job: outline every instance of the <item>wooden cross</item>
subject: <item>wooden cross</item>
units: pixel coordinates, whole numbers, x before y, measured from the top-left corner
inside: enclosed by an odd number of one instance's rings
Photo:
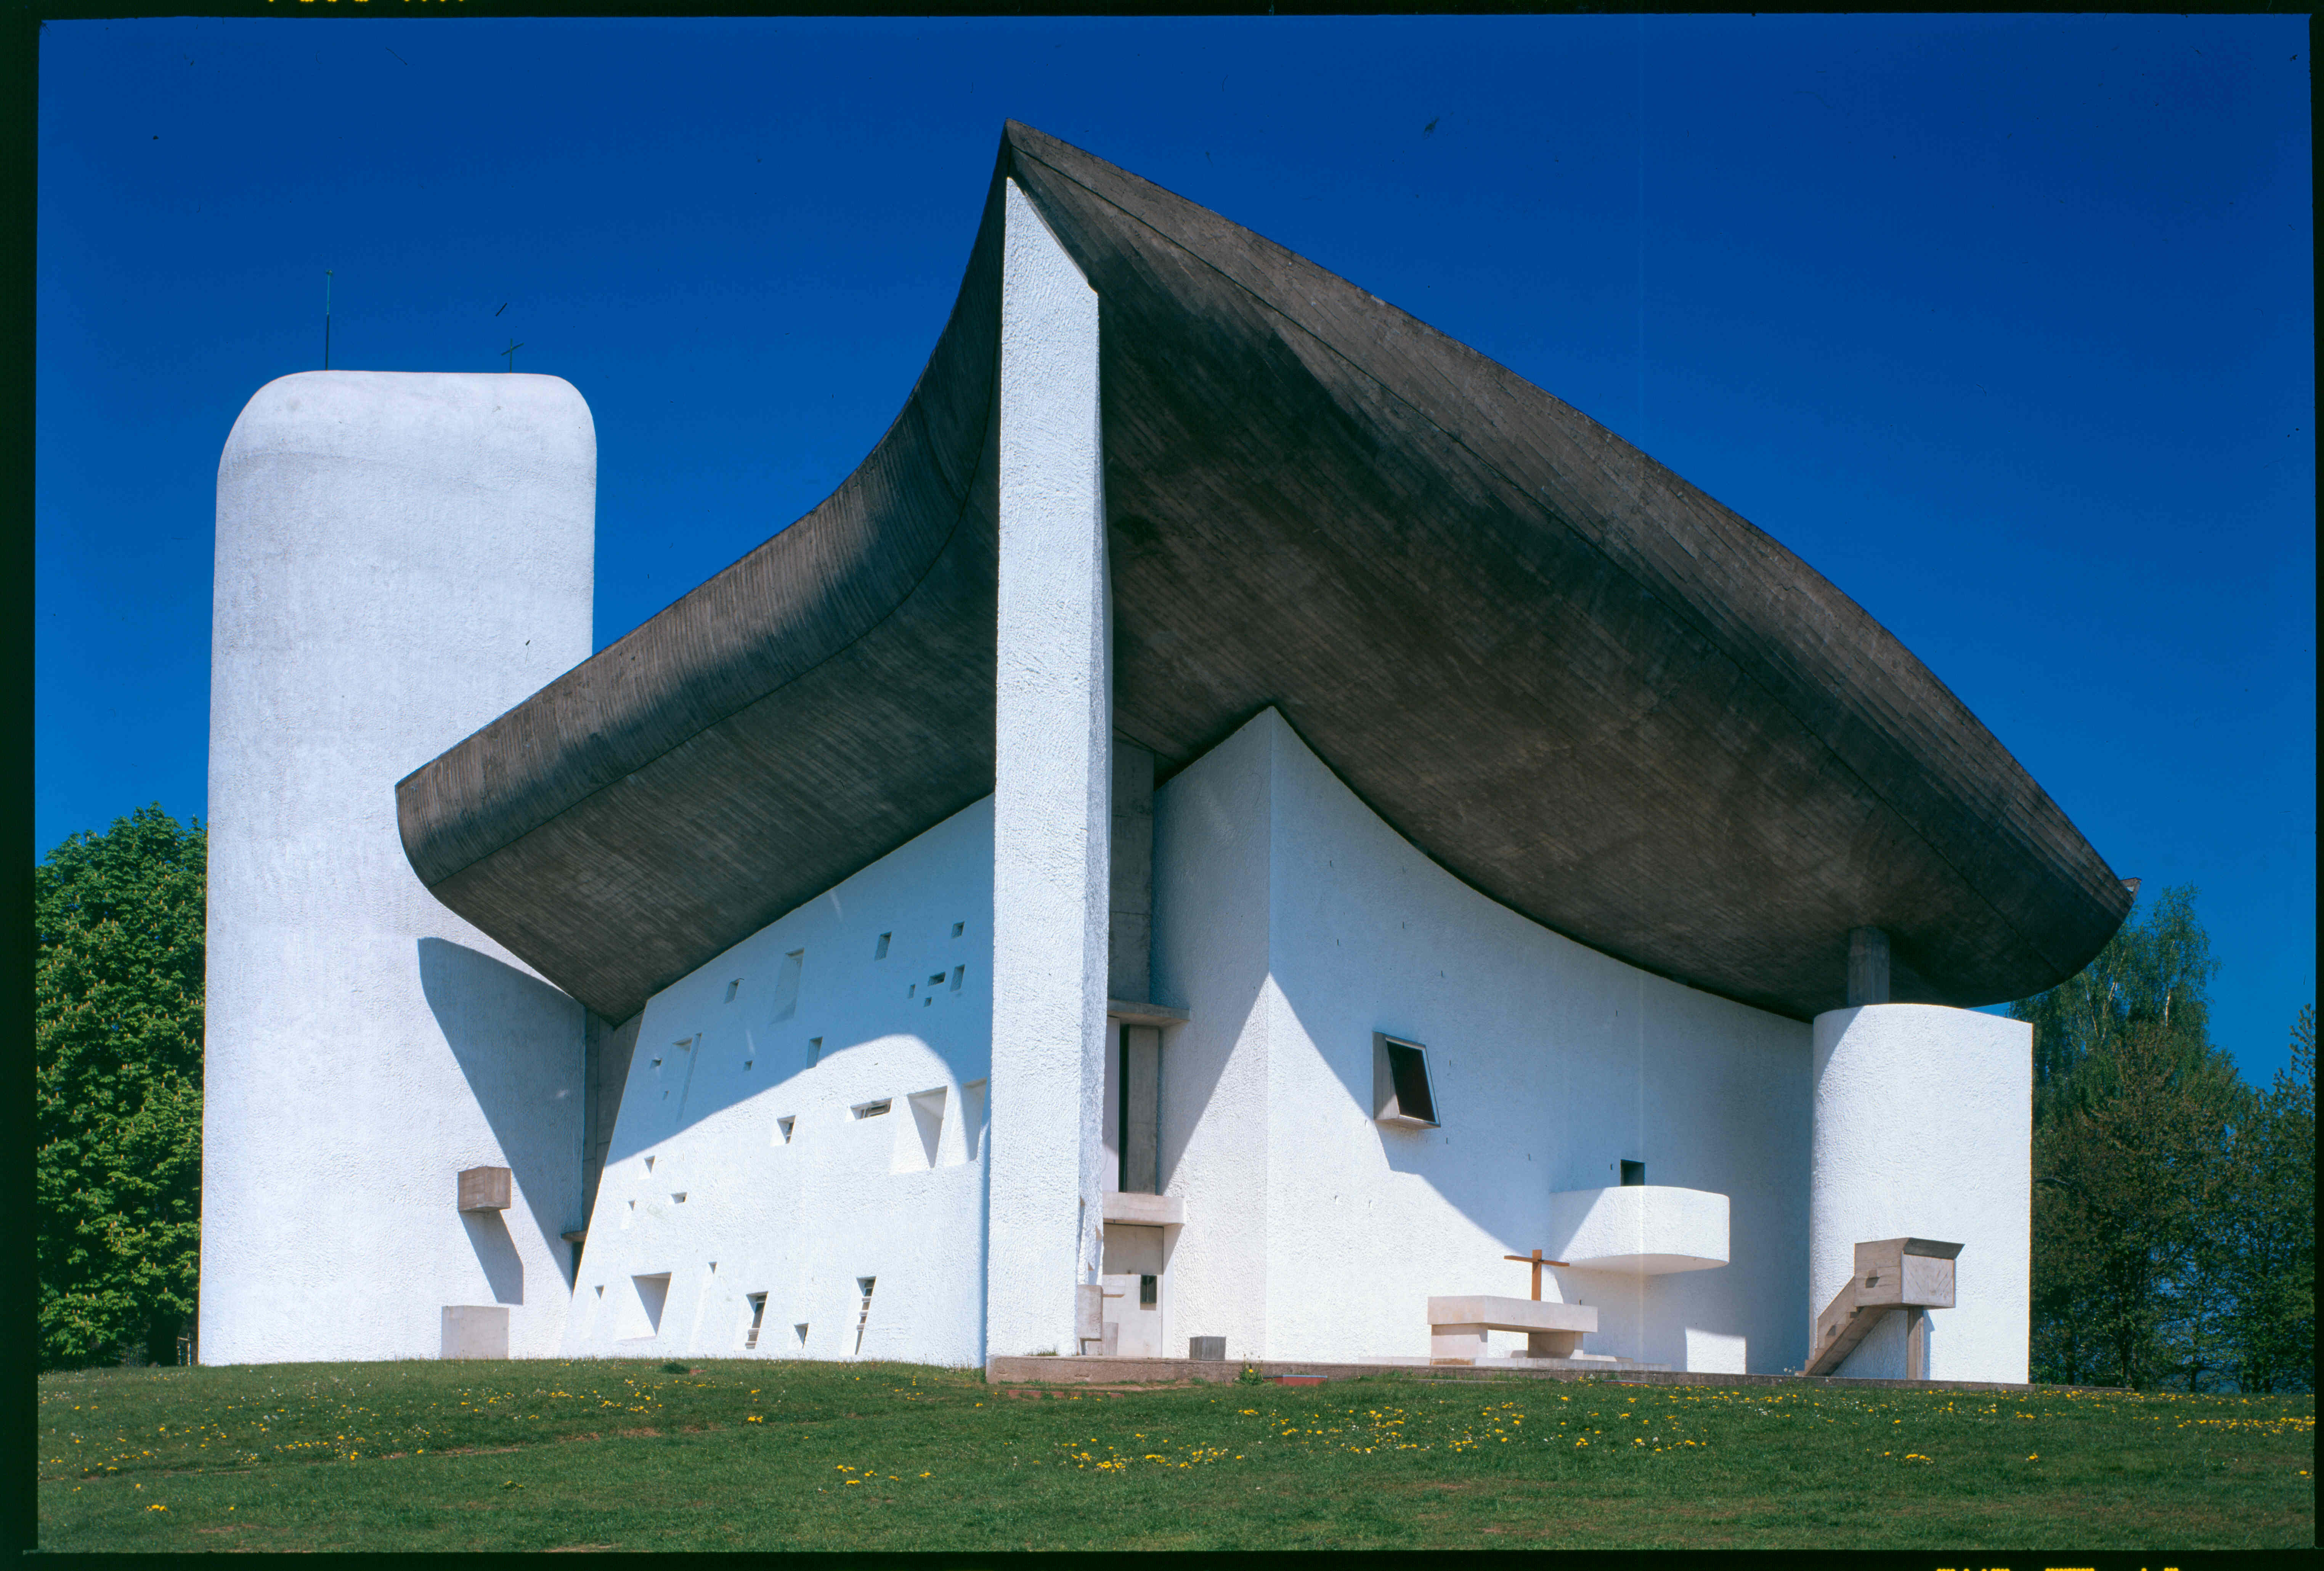
[[[1504,1259],[1532,1264],[1531,1297],[1534,1301],[1541,1301],[1542,1272],[1544,1266],[1567,1268],[1567,1262],[1545,1259],[1541,1249],[1536,1248],[1527,1255],[1505,1255]]]
[[[508,370],[512,373],[513,366],[513,354],[516,350],[525,346],[512,338],[509,348],[502,352],[509,360],[509,365]]]

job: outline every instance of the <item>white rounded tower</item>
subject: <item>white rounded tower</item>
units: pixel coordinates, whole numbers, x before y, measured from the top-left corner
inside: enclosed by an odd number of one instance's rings
[[[569,1298],[570,1250],[559,1235],[581,1226],[585,1011],[437,901],[408,866],[397,830],[395,783],[591,653],[595,440],[588,407],[567,381],[539,375],[323,372],[280,378],[254,394],[228,436],[218,473],[211,703],[205,1108],[199,1353],[204,1364],[435,1356],[443,1351],[553,1353]]]
[[[2031,1026],[2015,1020],[1936,1005],[1878,1004],[1826,1012],[1813,1019],[1808,1313],[1819,1316],[1854,1274],[1856,1245],[1905,1237],[1958,1243],[1952,1306],[1929,1312],[1926,1378],[2021,1383],[2027,1379],[2030,1302]],[[1855,1378],[1905,1378],[1907,1316],[1888,1312],[1832,1373]]]

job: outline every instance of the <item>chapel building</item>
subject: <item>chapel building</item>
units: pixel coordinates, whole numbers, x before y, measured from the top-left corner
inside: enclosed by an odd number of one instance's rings
[[[219,465],[200,1348],[204,1363],[439,1356],[892,1359],[964,1365],[1021,1355],[1397,1362],[1488,1359],[2024,1382],[2029,1300],[2030,1027],[1982,1011],[2075,974],[2125,919],[2126,887],[1978,719],[1867,612],[1769,537],[1579,411],[1320,267],[1084,152],[1010,123],[951,318],[891,428],[832,497],[639,629],[592,654],[595,431],[578,392],[546,375],[305,372],[270,382],[241,413]]]

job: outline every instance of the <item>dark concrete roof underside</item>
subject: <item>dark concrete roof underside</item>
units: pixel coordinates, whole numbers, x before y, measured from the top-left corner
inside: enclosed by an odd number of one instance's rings
[[[741,561],[398,785],[400,824],[410,863],[438,898],[604,1016],[627,1018],[655,991],[993,789],[1000,182],[1012,175],[1100,294],[1105,477],[1115,602],[1117,731],[1154,751],[1166,777],[1271,703],[1372,810],[1456,877],[1537,922],[1647,970],[1801,1019],[1844,1003],[1847,931],[1873,924],[1891,933],[1895,997],[1972,1006],[2030,995],[2079,970],[2127,914],[2126,890],[2065,816],[1964,705],[1865,611],[1770,537],[1591,420],[1484,357],[1289,252],[1091,155],[1011,123],[954,311],[899,417],[861,467],[828,500]]]

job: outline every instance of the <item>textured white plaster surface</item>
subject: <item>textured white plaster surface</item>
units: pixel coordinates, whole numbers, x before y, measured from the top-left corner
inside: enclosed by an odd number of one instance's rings
[[[1682,1367],[1688,1372],[1733,1373],[1749,1373],[1747,1339],[1740,1336],[1690,1328],[1685,1329],[1683,1346],[1685,1362]]]
[[[1812,1145],[1808,1315],[1820,1312],[1853,1272],[1855,1244],[1904,1236],[1959,1243],[1955,1307],[1928,1313],[1928,1378],[2009,1382],[2027,1380],[2030,1303],[2030,1025],[2006,1018],[1936,1006],[1889,1004],[1827,1012],[1813,1022]],[[1904,1377],[1904,1316],[1887,1315],[1834,1373],[1868,1379]]]
[[[1007,184],[1001,317],[995,795],[993,799],[992,1126],[987,1351],[999,1355],[1074,1351],[1074,1288],[1097,1280],[1100,1250],[1101,1106],[1108,950],[1111,730],[1110,639],[1098,395],[1098,300],[1079,271],[1012,181]]]
[[[1751,1371],[1796,1367],[1804,1356],[1809,1028],[1647,975],[1551,932],[1469,888],[1422,856],[1347,791],[1271,710],[1167,782],[1157,793],[1156,999],[1192,1010],[1165,1045],[1164,1187],[1188,1207],[1170,1262],[1175,1346],[1192,1335],[1224,1335],[1227,1356],[1331,1359],[1427,1355],[1429,1296],[1527,1291],[1530,1272],[1499,1257],[1551,1245],[1553,1193],[1612,1185],[1623,1159],[1648,1162],[1654,1181],[1729,1197],[1729,1265],[1669,1275],[1577,1270],[1545,1273],[1545,1295],[1598,1307],[1600,1325],[1586,1349],[1681,1366],[1696,1346],[1729,1364],[1746,1346]],[[1370,1116],[1374,1031],[1426,1045],[1442,1129],[1387,1127]],[[1523,1346],[1517,1334],[1496,1334],[1499,1349]]]
[[[571,385],[544,375],[328,372],[289,375],[259,390],[236,420],[219,463],[211,698],[203,1214],[199,1345],[204,1363],[438,1356],[446,1306],[507,1306],[511,1352],[544,1355],[557,1346],[568,1299],[564,1230],[578,1225],[583,1010],[431,897],[405,861],[395,822],[395,782],[590,654],[595,446],[589,410]],[[457,1171],[484,1164],[512,1169],[515,1199],[507,1213],[464,1217],[456,1208]]]
[[[1637,1185],[1563,1192],[1551,1196],[1548,1254],[1586,1269],[1653,1274],[1719,1268],[1729,1263],[1729,1200],[1726,1195],[1663,1185]]]
[[[992,804],[989,798],[956,814],[652,997],[646,1006],[592,1217],[565,1348],[567,1354],[845,1358],[860,1355],[957,1365],[983,1361],[985,1101],[991,1015]],[[669,1279],[659,1326],[650,1331],[640,1305],[636,1278]],[[753,1293],[769,1295],[756,1348],[744,1350]],[[870,1317],[862,1318],[859,1278],[875,1279]],[[885,1101],[887,1113],[862,1118],[855,1111]]]

